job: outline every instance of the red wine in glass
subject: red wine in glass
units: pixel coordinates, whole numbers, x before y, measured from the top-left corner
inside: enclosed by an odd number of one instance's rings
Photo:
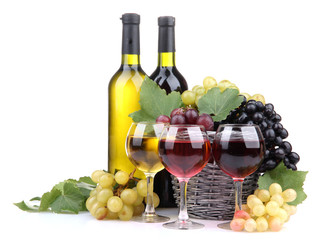
[[[191,141],[192,140],[172,140],[162,139],[159,143],[159,153],[162,159],[162,163],[169,172],[179,178],[189,178],[195,175],[201,171],[207,163],[210,157],[211,153],[211,148],[210,141],[207,139]]]
[[[248,140],[242,139],[233,140],[229,141],[215,141],[213,145],[213,151],[216,162],[221,169],[223,171],[230,176],[235,179],[242,179],[256,171],[259,166],[262,162],[263,156],[264,140],[256,141]]]

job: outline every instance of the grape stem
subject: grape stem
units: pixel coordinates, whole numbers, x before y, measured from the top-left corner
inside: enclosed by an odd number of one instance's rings
[[[114,189],[113,194],[119,197],[123,190],[127,189],[129,186],[129,181],[124,185],[116,185],[118,186]],[[136,182],[140,181],[139,179],[134,177],[134,176],[136,169],[136,167],[129,175],[129,180],[132,180]]]

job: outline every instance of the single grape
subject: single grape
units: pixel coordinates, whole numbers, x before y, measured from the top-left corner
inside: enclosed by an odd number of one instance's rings
[[[256,196],[254,195],[249,195],[247,198],[247,203],[248,207],[252,209],[257,205],[263,205],[262,201]]]
[[[223,80],[219,82],[217,86],[220,90],[222,92],[226,90],[231,84],[232,83],[228,80]]]
[[[118,213],[118,216],[120,220],[124,221],[128,221],[132,218],[133,214],[134,210],[133,212],[133,207],[129,205],[124,204],[122,208]]]
[[[108,210],[109,210],[113,212],[118,212],[122,209],[123,205],[123,201],[118,197],[117,196],[113,196],[109,198],[107,204]]]
[[[280,129],[279,136],[284,139],[288,137],[288,132],[284,127],[281,131]]]
[[[119,172],[116,172],[114,177],[116,182],[117,183],[121,185],[124,185],[128,182],[129,178],[129,174],[127,172],[121,171],[117,171]]]
[[[199,85],[195,85],[192,89],[193,93],[194,92],[198,91],[196,90],[200,88],[205,88],[203,86]]]
[[[131,189],[137,192],[137,197],[136,201],[132,204],[134,207],[139,205],[143,202],[144,198],[144,197],[140,195],[137,191],[137,188],[136,187]]]
[[[255,113],[257,109],[256,105],[251,102],[248,102],[245,107],[245,111],[246,113],[251,114]]]
[[[275,134],[274,130],[269,128],[270,129],[267,129],[264,133],[265,140],[272,141],[274,140],[276,135]]]
[[[104,219],[107,215],[108,211],[106,207],[99,207],[95,212],[93,216],[98,220],[100,220]]]
[[[270,199],[270,195],[269,191],[265,189],[262,189],[258,191],[257,196],[262,202],[268,202]]]
[[[234,220],[235,218],[238,219],[238,218],[246,220],[250,218],[250,216],[246,211],[242,210],[239,210],[235,212],[234,215]]]
[[[276,193],[272,195],[270,200],[273,201],[277,202],[280,207],[283,205],[284,201],[284,200],[281,194],[280,193]]]
[[[95,217],[95,213],[98,208],[105,207],[106,205],[106,204],[96,201],[92,206],[90,210],[89,210],[91,214],[91,215]]]
[[[289,142],[285,141],[279,146],[282,147],[284,150],[285,154],[287,154],[291,153],[292,150],[292,146]]]
[[[263,104],[261,101],[256,101],[255,106],[256,104],[257,110],[258,111],[263,112],[265,108],[264,102]]]
[[[193,109],[188,109],[185,113],[185,117],[186,123],[191,124],[195,124],[199,115],[197,110]]]
[[[158,207],[160,203],[160,199],[158,195],[154,192],[153,195],[153,204],[154,208],[157,208]],[[147,197],[145,197],[144,200],[147,205]]]
[[[263,95],[259,94],[255,94],[249,99],[252,100],[259,101],[263,103],[264,105],[265,103],[265,99]]]
[[[165,115],[160,115],[158,118],[157,116],[156,123],[170,123],[171,120],[170,117],[169,117]]]
[[[102,188],[107,188],[111,186],[112,186],[112,185],[114,181],[114,175],[109,173],[104,173],[101,177],[100,175],[99,182],[100,186],[104,187]]]
[[[300,161],[300,158],[298,154],[294,152],[292,152],[288,154],[288,157],[291,163],[296,164]]]
[[[195,103],[196,93],[192,91],[188,90],[184,91],[181,95],[181,98],[183,103],[188,106],[191,105],[193,105]]]
[[[273,169],[277,166],[277,162],[272,159],[268,159],[265,163],[265,166],[267,170],[269,170]]]
[[[145,208],[144,204],[141,202],[138,206],[134,206],[133,211],[133,216],[139,216],[144,212]]]
[[[281,230],[283,225],[283,223],[280,218],[272,216],[270,216],[268,220],[268,223],[269,227],[271,230],[276,232]]]
[[[260,112],[255,112],[252,118],[253,121],[257,123],[261,123],[264,119],[264,117],[262,113]]]
[[[97,200],[96,196],[93,196],[89,197],[86,201],[86,207],[88,211],[91,211],[92,208],[95,202],[96,204]]]
[[[93,182],[97,183],[99,182],[99,178],[105,173],[103,170],[97,170],[93,172],[91,176],[91,178],[93,181]]]
[[[230,223],[230,228],[234,231],[242,231],[244,229],[245,221],[246,223],[245,219],[241,219],[237,218],[238,219],[233,219]]]
[[[266,213],[266,209],[264,205],[260,204],[262,205],[258,205],[254,206],[252,210],[254,215],[258,217],[262,216]]]
[[[290,217],[290,215],[294,215],[295,214],[297,209],[296,210],[296,206],[287,204],[288,203],[284,203],[282,207],[288,214]]]
[[[282,222],[284,222],[288,219],[288,215],[285,209],[281,208],[279,208],[277,214],[275,216],[281,219]]]
[[[97,193],[97,189],[96,188],[90,191],[90,197],[95,196]]]
[[[217,86],[217,82],[215,78],[209,76],[203,79],[203,85],[206,90],[207,88],[207,90]]]
[[[266,205],[266,212],[271,216],[275,216],[278,212],[279,208],[279,204],[277,202],[273,201],[269,201]]]
[[[109,198],[113,196],[113,191],[111,189],[105,188],[101,190],[97,195],[97,201],[101,202],[102,203],[106,204]]]
[[[283,127],[284,126],[280,123],[274,123],[272,127],[274,131],[278,134],[282,131]]]
[[[117,213],[110,211],[107,209],[107,213],[106,218],[112,220],[113,219],[114,220],[118,219],[118,213]]]
[[[204,126],[206,131],[212,131],[214,128],[214,123],[211,116],[205,113],[201,114],[197,119],[196,124],[198,125],[202,125]]]
[[[282,192],[282,196],[285,202],[290,202],[294,201],[297,197],[297,192],[293,189],[286,189],[286,190]]]
[[[265,217],[258,217],[256,220],[256,225],[257,231],[262,232],[266,231],[268,228],[268,223]]]
[[[269,191],[271,196],[272,196],[277,193],[278,194],[282,194],[282,187],[277,183],[272,183],[269,187]]]
[[[170,114],[170,118],[171,118],[175,115],[179,115],[177,114],[182,115],[184,114],[184,109],[182,108],[177,108],[173,110],[172,111]]]
[[[273,104],[269,103],[267,104],[265,104],[264,114],[269,117],[270,116],[273,114],[274,108]]]
[[[146,197],[147,195],[147,181],[145,180],[140,180],[137,184],[136,189],[137,187],[137,191],[140,196]]]
[[[251,219],[247,219],[244,225],[245,230],[248,232],[254,232],[256,229],[256,221],[254,219],[250,218]]]
[[[274,154],[276,159],[281,160],[283,160],[285,156],[285,153],[283,148],[277,148],[276,150],[275,148]]]
[[[201,96],[205,95],[206,91],[207,90],[203,87],[199,87],[201,88],[198,88],[194,91],[196,95],[197,96]]]
[[[181,115],[178,114],[174,115],[171,119],[170,124],[186,124],[186,120],[184,115]]]
[[[138,196],[137,192],[131,189],[126,189],[124,190],[123,190],[120,196],[120,197],[123,201],[123,203],[129,205],[133,205],[137,199],[137,194]]]

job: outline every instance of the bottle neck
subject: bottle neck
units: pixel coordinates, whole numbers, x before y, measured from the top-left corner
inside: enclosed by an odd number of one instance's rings
[[[139,55],[140,53],[140,48],[139,29],[139,24],[125,24],[124,22],[123,26],[122,43],[122,55],[126,55],[124,54],[131,55]]]
[[[136,66],[140,65],[140,55],[138,54],[122,54],[122,59],[121,64],[124,65]]]
[[[171,67],[175,66],[175,52],[159,52],[158,57],[158,66],[161,67]]]

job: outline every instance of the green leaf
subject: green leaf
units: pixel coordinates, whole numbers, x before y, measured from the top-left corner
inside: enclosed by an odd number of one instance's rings
[[[14,205],[18,207],[20,209],[24,211],[34,212],[38,212],[38,208],[35,208],[30,206],[23,201],[22,201],[18,203],[14,203]]]
[[[183,105],[181,98],[181,96],[179,92],[174,91],[167,95],[165,90],[160,88],[155,82],[146,76],[141,86],[139,103],[141,108],[141,110],[134,112],[129,115],[133,120],[134,122],[149,121],[155,121],[157,117],[161,115],[165,115],[170,116],[171,111],[176,108],[182,107]]]
[[[213,120],[217,122],[226,119],[226,118],[230,111],[240,106],[242,102],[244,97],[239,95],[239,94],[238,90],[234,89],[227,88],[224,92],[221,92],[220,89],[215,87],[216,88],[211,88],[204,96],[199,99],[198,103],[198,107],[200,114],[202,113],[206,113],[212,116]]]
[[[83,176],[85,177],[80,177],[78,181],[78,182],[82,182],[92,185],[96,187],[97,184],[96,183],[92,181],[91,177],[87,176]]]
[[[307,196],[304,191],[303,189],[303,185],[308,171],[294,171],[290,169],[287,169],[283,163],[282,161],[276,168],[272,170],[267,172],[263,175],[259,177],[258,183],[259,189],[269,189],[269,186],[273,183],[278,183],[282,186],[283,191],[289,188],[290,188],[294,189],[297,193],[297,198],[292,202],[287,204],[293,205],[297,205],[301,203],[305,200]]]
[[[40,204],[39,211],[47,211],[50,206],[57,198],[59,196],[62,194],[62,191],[56,188],[56,187],[52,187],[54,188],[49,192],[47,192],[42,195]]]
[[[84,200],[84,197],[80,191],[76,186],[75,184],[70,182],[66,182],[63,186],[63,190],[62,194],[55,199],[50,205],[52,211],[57,212],[55,213],[60,213],[64,211],[70,211],[68,212],[78,213],[82,208],[82,204]]]

